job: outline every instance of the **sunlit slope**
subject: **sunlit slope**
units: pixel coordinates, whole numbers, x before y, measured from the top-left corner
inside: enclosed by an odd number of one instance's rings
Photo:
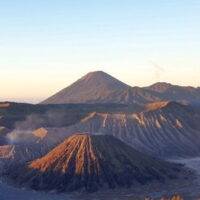
[[[154,181],[162,182],[168,180],[177,178],[182,175],[183,171],[181,166],[162,161],[160,161],[140,153],[124,143],[112,136],[97,136],[85,134],[77,134],[67,138],[66,140],[51,151],[45,156],[31,162],[24,168],[18,169],[18,171],[11,173],[13,178],[19,183],[23,185],[29,185],[31,188],[45,190],[51,190],[55,189],[59,191],[64,191],[85,190],[91,192],[100,189],[123,187],[131,187],[132,185],[145,184]]]

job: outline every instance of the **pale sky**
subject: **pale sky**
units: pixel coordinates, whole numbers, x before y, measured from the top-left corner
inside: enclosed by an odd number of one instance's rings
[[[31,102],[39,102],[75,81],[82,76],[91,71],[102,70],[110,74],[132,86],[146,86],[158,81],[165,81],[174,84],[185,85],[200,86],[200,0],[194,0],[107,0],[56,0],[8,0],[4,1],[0,1],[0,101],[7,100]]]

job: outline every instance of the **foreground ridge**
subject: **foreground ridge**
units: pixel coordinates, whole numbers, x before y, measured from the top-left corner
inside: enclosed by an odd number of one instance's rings
[[[69,137],[62,143],[55,148],[46,155],[27,164],[27,166],[20,168],[10,175],[13,178],[21,185],[27,185],[36,190],[48,190],[69,191],[86,190],[84,191],[92,192],[103,189],[122,187],[131,187],[132,185],[145,184],[154,181],[162,183],[168,180],[179,178],[183,173],[182,166],[155,159],[140,153],[112,136],[81,134],[76,134]]]

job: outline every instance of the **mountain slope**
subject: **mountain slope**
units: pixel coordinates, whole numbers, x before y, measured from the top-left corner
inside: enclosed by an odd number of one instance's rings
[[[159,100],[159,97],[155,97],[154,92],[149,92],[147,89],[138,87],[131,87],[109,75],[104,72],[99,71],[89,73],[74,83],[70,86],[62,90],[46,100],[41,103],[44,104],[55,104],[78,103],[88,103],[86,104],[103,103],[132,104],[143,104],[157,100]]]
[[[46,100],[41,103],[46,104],[54,104],[75,103],[120,103],[120,96],[123,91],[128,89],[130,86],[127,85],[118,80],[111,76],[101,71],[96,71],[98,72],[93,72],[89,73],[74,83],[70,86],[62,90]]]
[[[134,113],[117,113],[119,114],[93,112],[76,124],[67,128],[65,132],[89,132],[93,134],[110,134],[131,145],[138,150],[152,155],[166,158],[169,157],[194,157],[200,155],[200,127],[199,123],[200,119],[200,111],[194,110],[191,106],[187,106],[174,102],[159,102],[146,105],[146,109],[142,112]]]
[[[36,189],[65,191],[84,190],[91,192],[96,191],[101,188],[101,189],[121,187],[130,187],[135,184],[143,184],[154,181],[162,182],[168,180],[176,178],[184,174],[182,168],[178,165],[173,164],[155,159],[138,152],[114,137],[105,135],[97,136],[85,134],[77,134],[71,136],[51,151],[45,156],[33,161],[29,163],[27,167],[14,171],[15,174],[11,173],[13,178],[18,181],[18,183],[28,185],[32,188]]]
[[[55,94],[42,102],[42,104],[55,104],[78,103],[107,103],[130,104],[144,104],[156,101],[166,100],[167,101],[177,101],[187,103],[196,103],[200,101],[200,88],[178,86],[166,83],[156,83],[148,87],[133,87],[129,86],[104,72],[98,71],[89,73],[68,87]]]
[[[132,145],[136,149],[142,152],[163,158],[186,157],[195,157],[200,155],[200,127],[199,123],[200,119],[200,110],[188,105],[183,105],[179,103],[166,101],[156,102],[147,104],[141,108],[142,111],[120,110],[117,112],[111,112],[105,110],[101,111],[101,109],[97,112],[92,112],[83,117],[72,125],[64,127],[59,127],[51,128],[47,127],[39,129],[33,132],[33,138],[28,138],[28,142],[32,141],[32,145],[38,144],[43,147],[42,152],[48,152],[53,147],[63,140],[66,137],[77,132],[88,132],[92,134],[107,134],[112,135],[128,144]],[[22,134],[17,134],[22,144],[26,143],[26,136]]]

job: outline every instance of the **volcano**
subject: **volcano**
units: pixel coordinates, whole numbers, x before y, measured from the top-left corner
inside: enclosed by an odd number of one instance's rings
[[[36,190],[55,190],[64,192],[65,191],[81,191],[94,192],[100,189],[108,189],[112,188],[125,187],[125,188],[140,184],[145,184],[153,181],[164,182],[164,181],[177,178],[183,174],[182,166],[158,160],[143,154],[135,150],[121,141],[112,136],[100,135],[78,134],[74,134],[66,139],[59,145],[52,150],[47,155],[28,163],[26,167],[22,167],[17,170],[16,167],[9,175],[21,185],[27,185]]]
[[[41,103],[44,104],[56,104],[77,103],[119,103],[122,101],[122,97],[124,93],[124,91],[128,90],[131,87],[120,81],[111,76],[104,72],[100,71],[95,71],[97,72],[91,72],[86,75],[68,87],[62,90],[46,100]]]
[[[71,103],[75,104],[79,103],[96,104],[104,104],[108,103],[123,104],[137,104],[144,105],[144,104],[156,101],[177,101],[183,103],[198,103],[200,100],[200,90],[199,88],[179,86],[163,82],[159,82],[152,85],[148,87],[132,87],[124,83],[110,75],[102,71],[95,71],[87,74],[78,80],[76,82],[60,91],[42,102],[40,104],[66,104]]]

